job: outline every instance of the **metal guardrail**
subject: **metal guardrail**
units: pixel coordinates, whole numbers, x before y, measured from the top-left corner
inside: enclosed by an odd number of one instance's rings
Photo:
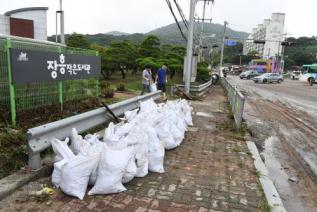
[[[228,99],[232,108],[232,111],[234,116],[236,127],[239,128],[241,127],[243,113],[244,109],[245,97],[239,92],[237,88],[233,87],[225,78],[221,78],[221,83],[222,85],[226,90],[228,97]]]
[[[70,136],[72,128],[76,128],[79,133],[83,132],[98,126],[110,120],[107,116],[107,112],[105,108],[100,108],[94,110],[70,117],[57,121],[33,128],[27,131],[28,139],[29,165],[32,170],[37,170],[41,168],[41,160],[40,153],[51,146],[50,141],[54,138],[60,139],[64,139]],[[116,116],[120,116],[126,111],[135,109],[140,106],[140,102],[145,101],[152,98],[157,100],[160,96],[161,90],[156,92],[147,94],[143,96],[139,96],[120,102],[110,105],[109,107],[113,112]]]
[[[190,92],[198,95],[204,94],[203,93],[207,88],[211,86],[212,82],[211,80],[203,84],[197,86],[193,85],[190,86]],[[184,88],[184,85],[179,84],[175,85],[180,88]]]

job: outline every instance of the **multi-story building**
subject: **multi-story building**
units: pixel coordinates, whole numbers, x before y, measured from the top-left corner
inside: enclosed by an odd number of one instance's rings
[[[10,35],[23,37],[32,38],[39,40],[47,40],[47,13],[48,7],[30,7],[28,8],[23,8],[10,11],[6,12],[4,15],[0,15],[0,34],[6,35]]]
[[[244,44],[244,49],[242,53],[247,54],[252,51],[256,51],[264,58],[270,58],[282,55],[281,54],[282,48],[281,43],[284,39],[284,29],[285,13],[273,13],[270,19],[265,19],[263,24],[259,24],[256,28],[253,28],[252,32]],[[252,41],[255,40],[264,40],[266,44],[257,44]]]

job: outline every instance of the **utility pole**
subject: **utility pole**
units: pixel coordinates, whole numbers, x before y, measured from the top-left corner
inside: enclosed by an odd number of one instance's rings
[[[194,25],[194,17],[196,2],[196,0],[190,0],[190,8],[189,25],[188,34],[187,49],[186,58],[187,58],[184,76],[185,85],[184,86],[184,92],[187,94],[189,94],[190,90],[191,72],[192,65],[193,51],[193,43]]]
[[[64,29],[64,11],[62,9],[62,0],[60,0],[60,29],[61,37],[60,39],[62,40],[60,40],[62,44],[65,44],[65,40]]]
[[[224,21],[224,29],[222,41],[221,53],[220,64],[220,77],[223,77],[223,73],[221,67],[222,69],[223,63],[223,56],[224,52],[225,40],[226,29],[228,22],[226,21]]]
[[[282,73],[284,71],[284,67],[285,63],[284,60],[284,56],[285,46],[282,46],[281,59],[280,63],[281,63],[280,69],[280,73]],[[284,35],[284,41],[286,41],[287,35],[288,34],[286,30],[286,33]]]
[[[203,44],[203,39],[204,27],[205,15],[206,3],[208,2],[204,1],[203,11],[202,22],[201,31],[199,45],[199,51],[198,62],[202,62]]]

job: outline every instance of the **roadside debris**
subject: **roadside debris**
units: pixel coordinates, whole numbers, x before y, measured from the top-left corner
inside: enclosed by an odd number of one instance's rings
[[[298,183],[299,181],[300,180],[296,177],[290,177],[287,179],[291,182]]]
[[[164,162],[165,150],[173,149],[180,145],[189,126],[193,126],[191,113],[192,109],[186,100],[178,100],[157,104],[151,99],[140,104],[140,109],[125,112],[125,122],[115,123],[110,123],[106,130],[102,141],[97,135],[87,135],[83,138],[76,129],[72,129],[71,144],[69,148],[67,137],[63,142],[55,138],[51,141],[55,156],[54,170],[52,176],[52,183],[66,194],[83,199],[88,185],[93,186],[87,195],[118,193],[126,190],[123,184],[129,182],[135,177],[143,177],[147,175],[149,171],[160,173],[164,173]]]

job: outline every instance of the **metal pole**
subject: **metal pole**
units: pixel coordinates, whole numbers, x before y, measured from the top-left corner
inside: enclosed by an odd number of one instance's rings
[[[61,36],[60,40],[61,38],[61,43],[64,44],[65,44],[65,40],[64,29],[64,11],[62,9],[62,0],[60,0],[60,26]]]
[[[203,12],[202,22],[201,31],[199,45],[199,51],[198,62],[202,62],[202,58],[203,48],[202,49],[203,44],[203,40],[204,26],[205,17],[206,3],[208,2],[204,1]]]
[[[192,66],[193,48],[193,43],[194,25],[194,17],[196,2],[196,0],[191,0],[190,3],[190,7],[189,26],[188,34],[187,49],[187,57],[185,73],[184,80],[185,78],[184,92],[187,94],[189,94],[190,90],[191,70]]]
[[[222,67],[223,65],[223,56],[224,52],[225,40],[226,28],[228,23],[226,20],[224,23],[224,29],[222,41],[221,53],[220,64],[220,77],[223,77]]]
[[[58,11],[56,11],[56,21],[55,19],[56,23],[56,26],[55,31],[56,29],[55,40],[56,44],[58,41]]]
[[[16,125],[16,109],[15,92],[15,88],[13,84],[12,72],[11,61],[11,56],[10,52],[11,46],[11,40],[12,39],[8,38],[6,40],[6,51],[7,57],[8,73],[9,95],[10,93],[10,103],[11,121],[13,126],[15,127]]]

